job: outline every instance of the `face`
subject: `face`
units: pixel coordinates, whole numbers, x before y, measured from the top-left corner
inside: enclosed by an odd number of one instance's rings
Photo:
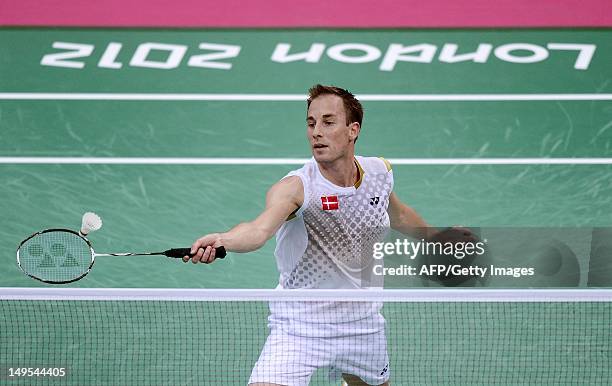
[[[331,94],[325,94],[315,98],[311,103],[307,115],[307,135],[310,143],[313,156],[317,162],[332,162],[345,156],[354,151],[354,141],[359,133],[359,124],[356,122],[347,125],[346,114],[342,99],[339,96]]]

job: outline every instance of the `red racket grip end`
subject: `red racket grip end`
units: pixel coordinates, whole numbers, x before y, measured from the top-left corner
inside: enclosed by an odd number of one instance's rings
[[[162,253],[166,256],[174,258],[181,258],[188,255],[191,256],[191,248],[177,248],[173,249],[170,249]],[[216,248],[215,257],[220,259],[224,258],[227,254],[225,248],[222,246]]]

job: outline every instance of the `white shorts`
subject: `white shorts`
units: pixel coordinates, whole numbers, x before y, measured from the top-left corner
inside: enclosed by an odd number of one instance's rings
[[[271,330],[258,360],[253,368],[249,383],[272,383],[289,386],[307,386],[313,373],[319,368],[328,367],[330,380],[338,380],[342,373],[357,376],[370,385],[379,385],[386,382],[389,378],[390,372],[386,341],[384,330],[374,333],[351,336],[318,338],[292,335],[282,330],[279,326],[271,325]]]

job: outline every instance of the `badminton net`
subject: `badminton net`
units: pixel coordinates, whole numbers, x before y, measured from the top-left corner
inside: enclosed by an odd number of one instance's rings
[[[612,294],[609,290],[372,290],[345,291],[335,290],[217,290],[2,288],[0,292],[0,383],[13,384],[128,385],[246,385],[269,332],[267,327],[270,302],[281,308],[286,305],[341,302],[344,315],[351,310],[350,305],[383,304],[392,385],[517,384],[608,384],[612,379]],[[63,377],[13,375],[16,368],[66,368]],[[339,385],[328,379],[329,369],[323,368],[315,372],[310,385]],[[315,321],[311,326],[312,332],[324,326]]]

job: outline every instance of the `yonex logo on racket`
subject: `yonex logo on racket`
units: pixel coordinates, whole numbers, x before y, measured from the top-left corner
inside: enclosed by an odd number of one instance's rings
[[[50,249],[46,249],[42,244],[36,243],[28,244],[27,250],[28,254],[27,257],[39,260],[38,261],[37,268],[75,267],[81,266],[71,253],[67,252],[66,246],[61,243],[53,243],[50,247]]]
[[[337,210],[339,209],[339,205],[338,198],[336,195],[332,195],[328,196],[322,196],[321,198],[322,206],[322,210]]]

